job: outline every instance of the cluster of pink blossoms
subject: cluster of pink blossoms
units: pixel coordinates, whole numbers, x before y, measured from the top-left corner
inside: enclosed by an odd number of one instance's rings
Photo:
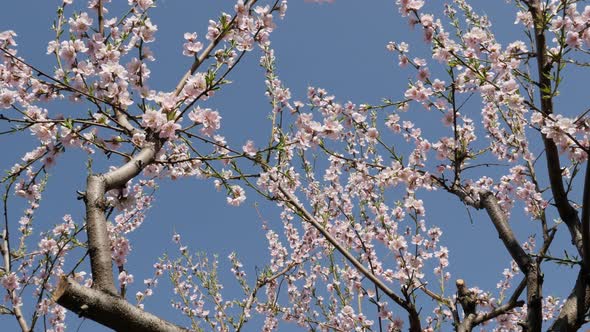
[[[450,77],[442,80],[426,59],[411,56],[408,44],[389,42],[387,50],[398,53],[398,65],[416,70],[400,102],[385,100],[383,105],[340,103],[323,88],[308,87],[306,103],[292,100],[291,91],[279,77],[270,35],[275,28],[274,13],[284,16],[288,2],[250,7],[250,1],[237,1],[234,17],[224,13],[218,21],[210,20],[205,40],[220,47],[210,53],[195,33],[184,33],[183,55],[214,63],[206,70],[191,71],[175,91],[156,91],[148,87],[151,73],[147,63],[156,59],[147,45],[154,41],[158,28],[146,14],[153,0],[128,0],[131,9],[126,17],[97,19],[82,11],[67,19],[59,13],[56,39],[48,43],[47,52],[59,58],[54,74],[59,84],[43,81],[16,56],[14,31],[0,32],[0,44],[5,49],[0,66],[0,108],[21,110],[15,121],[23,123],[40,144],[11,169],[15,193],[30,202],[19,222],[22,241],[32,234],[33,217],[45,183],[38,178],[55,163],[57,157],[70,147],[128,158],[129,149],[159,147],[153,158],[142,170],[143,179],[107,193],[107,203],[118,211],[108,226],[112,258],[119,268],[118,282],[122,289],[133,284],[134,276],[125,267],[132,246],[127,234],[140,227],[153,200],[156,179],[194,176],[214,178],[216,189],[226,188],[228,205],[239,206],[246,200],[246,190],[236,182],[247,177],[239,168],[239,157],[260,166],[256,183],[246,182],[281,208],[282,233],[265,224],[270,260],[269,268],[259,275],[255,286],[248,287],[243,267],[235,254],[230,255],[231,269],[247,297],[243,300],[225,300],[221,293],[223,286],[216,278],[217,260],[191,255],[176,235],[180,259],[164,259],[155,265],[155,277],[144,280],[146,291],[135,293],[139,304],[152,294],[160,276],[168,272],[178,298],[171,305],[193,321],[192,328],[239,329],[254,311],[265,316],[263,331],[278,330],[279,319],[320,329],[363,330],[377,325],[355,301],[372,303],[389,331],[401,331],[404,323],[389,299],[366,286],[368,274],[385,282],[408,308],[416,304],[416,299],[431,298],[438,303],[425,321],[424,331],[431,331],[455,319],[457,299],[436,290],[448,288],[450,251],[441,241],[443,232],[427,211],[424,192],[442,189],[475,207],[486,192],[492,194],[505,217],[510,217],[517,204],[534,219],[543,220],[550,201],[534,176],[535,156],[526,135],[533,128],[550,140],[576,164],[587,161],[590,119],[539,111],[524,88],[528,79],[522,71],[532,57],[526,43],[517,40],[504,47],[493,36],[487,17],[477,15],[464,0],[456,0],[443,11],[459,34],[444,31],[442,20],[423,12],[424,0],[396,0],[400,13],[423,32],[423,39],[432,49],[432,59],[444,64]],[[247,140],[241,149],[232,148],[220,133],[221,113],[197,105],[225,83],[222,69],[231,71],[237,57],[259,45],[273,124],[269,150],[258,151],[253,141]],[[36,250],[0,279],[14,308],[22,306],[16,291],[33,283],[39,298],[37,313],[47,315],[56,331],[64,330],[65,310],[43,298],[43,292],[50,291],[62,269],[78,227],[69,216],[38,240]],[[562,54],[590,45],[590,5],[580,13],[575,4],[564,6],[557,0],[546,1],[541,8],[551,15],[550,30],[556,37],[546,53],[548,64],[560,63]],[[477,306],[489,313],[502,304],[519,269],[513,261],[497,285],[499,296],[473,286],[469,290]],[[67,97],[76,102],[87,100],[100,107],[87,117],[54,116],[34,103]],[[496,317],[494,330],[515,330],[526,316],[527,306],[511,309]],[[444,125],[443,131],[430,131],[405,118],[407,112],[431,111]],[[505,174],[490,176],[466,172],[497,160],[510,164]],[[561,301],[549,295],[543,299],[543,320],[553,319]],[[365,272],[335,258],[335,251],[347,252],[371,271]],[[516,20],[531,29],[534,22],[530,13],[519,12]],[[472,113],[468,101],[474,94],[482,100],[480,111]],[[108,14],[103,2],[91,0],[88,8]],[[206,156],[192,138],[197,138],[212,152]],[[465,15],[465,29],[460,28],[456,7]],[[521,246],[534,255],[534,238]],[[74,278],[89,285],[84,272],[76,272]],[[577,165],[564,168],[561,174],[569,178],[570,168],[577,172]],[[34,267],[42,267],[42,275],[31,276]],[[70,40],[59,39],[64,30],[70,32]],[[254,296],[260,287],[265,287],[264,295]],[[285,285],[287,296],[280,296],[281,285]],[[93,28],[101,19],[103,27]],[[193,122],[185,125],[184,116]]]
[[[129,0],[129,12],[120,19],[109,16],[108,1],[89,1],[89,12],[79,11],[67,18],[66,13],[73,1],[63,1],[56,20],[56,38],[48,43],[47,52],[58,59],[53,76],[56,81],[45,81],[46,74],[39,76],[22,58],[18,58],[14,31],[0,32],[0,45],[5,52],[0,57],[0,108],[7,117],[23,125],[37,139],[39,146],[24,155],[21,162],[11,169],[10,175],[16,179],[13,188],[16,194],[28,200],[29,205],[19,222],[22,248],[12,248],[25,253],[24,241],[33,234],[34,217],[45,183],[42,174],[56,163],[56,158],[70,147],[79,147],[90,154],[99,150],[110,156],[114,154],[127,157],[128,149],[142,148],[153,143],[154,136],[165,144],[158,153],[157,161],[148,166],[144,173],[148,177],[202,176],[216,173],[212,169],[202,170],[200,160],[191,156],[191,146],[176,140],[181,134],[182,114],[186,113],[203,135],[215,138],[214,153],[229,155],[224,138],[214,134],[221,128],[219,112],[195,106],[192,111],[187,111],[195,102],[213,96],[212,87],[226,83],[218,79],[208,82],[204,73],[197,72],[189,76],[182,90],[176,93],[156,91],[149,88],[150,71],[148,64],[156,59],[147,44],[154,41],[158,28],[146,14],[155,2],[148,0]],[[8,299],[16,307],[21,306],[21,298],[15,291],[33,284],[40,300],[37,315],[47,315],[48,322],[56,332],[65,329],[65,309],[47,301],[46,295],[58,281],[56,277],[64,273],[61,268],[73,247],[70,242],[79,234],[79,229],[70,216],[48,233],[43,233],[30,255],[15,259],[12,269],[2,277],[2,284],[9,292]],[[250,10],[241,0],[236,7],[238,16],[234,24],[232,18],[211,23],[207,39],[213,43],[223,33],[225,42],[214,53],[212,68],[231,67],[237,50],[250,50],[255,43],[265,43],[274,27],[273,12],[278,11],[282,18],[287,7],[285,0],[275,8],[260,6]],[[107,193],[108,204],[120,210],[109,224],[112,256],[116,264],[123,269],[132,246],[126,235],[140,226],[153,199],[147,189],[156,187],[153,180],[140,180],[138,184],[128,183],[126,188]],[[87,101],[99,107],[89,116],[53,114],[35,104],[40,101],[49,101],[64,98],[77,102]],[[200,55],[203,45],[194,34],[187,33],[183,52],[190,56]],[[245,191],[239,185],[231,185],[229,204],[238,205],[245,200]],[[134,279],[129,271],[123,270],[119,275],[120,286],[129,285]],[[255,156],[256,150],[252,142],[246,145],[245,154]],[[78,282],[90,283],[82,277],[85,272],[76,272],[72,274]],[[93,15],[100,9],[104,17],[98,19]],[[141,107],[135,108],[136,98],[141,98]],[[31,275],[32,271],[41,271],[42,276]],[[15,108],[20,114],[13,118]]]

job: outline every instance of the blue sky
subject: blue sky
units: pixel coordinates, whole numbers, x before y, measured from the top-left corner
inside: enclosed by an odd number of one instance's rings
[[[384,48],[388,41],[408,41],[416,51],[415,55],[429,59],[420,31],[409,30],[405,19],[400,18],[392,1],[337,1],[332,4],[315,4],[297,0],[290,0],[286,19],[277,21],[278,27],[272,36],[280,78],[291,90],[294,100],[304,100],[308,86],[324,87],[341,102],[370,103],[377,104],[382,98],[401,99],[413,71],[398,69],[396,58]],[[162,181],[156,196],[155,207],[150,210],[146,223],[131,236],[134,248],[129,258],[131,271],[135,276],[137,286],[154,272],[151,266],[164,252],[175,252],[170,239],[175,231],[182,234],[184,243],[192,250],[219,254],[222,263],[220,271],[223,280],[232,280],[225,258],[231,251],[238,252],[250,277],[267,262],[267,243],[261,228],[262,221],[280,223],[276,209],[252,194],[241,208],[227,206],[224,193],[215,191],[211,180],[182,179],[177,181]],[[482,212],[471,211],[474,222],[470,223],[466,208],[454,197],[438,193],[424,193],[429,224],[439,224],[444,232],[443,241],[450,249],[452,278],[465,278],[469,285],[476,285],[493,291],[504,267],[508,267],[509,256],[501,245],[490,222]],[[217,17],[221,11],[233,12],[233,1],[219,1],[161,0],[153,11],[152,20],[158,27],[156,43],[151,45],[157,60],[152,66],[152,88],[171,90],[190,65],[190,59],[182,55],[183,33],[195,31],[201,36],[205,35],[208,19]],[[248,139],[263,142],[269,135],[267,117],[271,110],[265,97],[264,72],[258,65],[259,51],[250,54],[230,77],[233,83],[223,89],[206,105],[219,110],[223,118],[221,131],[231,145],[240,146]],[[53,32],[49,30],[58,1],[14,0],[0,12],[0,30],[12,29],[18,33],[19,54],[31,63],[50,72],[53,58],[45,54],[47,41],[53,38]],[[83,190],[85,182],[85,153],[70,150],[51,171],[50,180],[38,213],[38,231],[58,222],[67,212],[80,222],[83,215],[82,204],[75,199],[77,190]],[[503,1],[476,0],[473,4],[497,20],[493,29],[502,42],[524,37],[512,24],[514,19],[511,6]],[[7,169],[33,146],[33,140],[25,133],[17,136],[0,137],[3,155],[0,168]],[[567,294],[575,276],[569,272],[567,278],[571,283],[554,283],[555,276],[570,270],[545,264],[546,293]],[[162,282],[153,298],[146,303],[146,309],[174,320],[178,318],[169,307],[166,285]],[[518,215],[513,224],[520,240],[525,240],[530,231],[531,222],[527,216]],[[425,134],[441,126],[437,117],[422,124]],[[106,330],[86,321],[80,331],[101,331]],[[22,209],[16,201],[11,217],[16,221]],[[0,324],[11,327],[14,323],[12,318],[0,317]],[[72,317],[68,326],[74,331],[80,321]],[[235,290],[228,282],[227,289],[229,298]],[[579,76],[575,77],[565,84],[575,84]],[[253,324],[247,331],[256,330]],[[415,117],[424,117],[419,111]],[[187,321],[175,320],[180,324]]]

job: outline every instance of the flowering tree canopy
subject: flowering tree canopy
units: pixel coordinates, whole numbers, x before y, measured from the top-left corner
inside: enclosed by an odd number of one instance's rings
[[[488,17],[464,0],[427,3],[422,0],[397,0],[391,7],[425,43],[416,47],[398,39],[383,46],[409,79],[406,89],[375,103],[359,103],[331,95],[324,87],[307,87],[307,95],[296,96],[280,78],[281,66],[271,43],[287,12],[287,0],[239,0],[207,23],[207,35],[185,32],[178,52],[193,62],[176,84],[163,88],[150,75],[160,59],[151,46],[157,43],[158,25],[152,14],[158,10],[156,1],[63,0],[59,3],[53,27],[54,39],[45,42],[47,55],[55,59],[53,69],[42,68],[19,54],[17,31],[0,31],[0,133],[2,137],[34,136],[35,146],[21,155],[0,179],[4,187],[0,279],[5,296],[0,308],[2,322],[26,331],[65,331],[68,316],[79,316],[118,331],[221,331],[294,329],[317,331],[542,331],[577,331],[587,322],[590,304],[590,118],[586,109],[576,109],[560,96],[568,76],[590,65],[590,6],[579,0],[511,0],[515,24],[507,42],[500,42]],[[153,262],[153,273],[139,282],[131,256],[132,234],[142,228],[157,197],[158,183],[189,178],[210,182],[212,190],[224,191],[227,205],[244,209],[246,198],[266,202],[258,207],[270,219],[262,224],[268,249],[266,266],[247,273],[237,252],[228,256],[228,272],[215,256],[192,252],[181,233],[172,236],[178,251]],[[485,252],[505,252],[508,256],[495,288],[480,287],[480,281],[451,268],[454,261],[445,234],[453,222],[429,214],[429,199],[459,202],[466,207],[465,218],[493,226],[495,245],[476,254],[482,260],[495,260]],[[255,129],[264,129],[266,140],[253,139],[251,128],[239,133],[242,143],[234,144],[224,137],[223,113],[209,104],[230,84],[235,68],[245,66],[247,57],[258,57],[269,107],[262,114],[269,119]],[[71,188],[83,205],[84,214],[68,214],[56,225],[38,221],[49,176],[68,155],[86,161],[87,180],[84,188]],[[165,292],[177,315],[165,315],[145,308],[154,292]],[[558,264],[572,277],[550,280],[544,272]],[[220,274],[232,275],[239,291],[227,295]],[[556,291],[554,285],[565,281],[569,294]],[[76,205],[73,199],[62,199],[63,205]],[[152,244],[162,239],[139,239]]]

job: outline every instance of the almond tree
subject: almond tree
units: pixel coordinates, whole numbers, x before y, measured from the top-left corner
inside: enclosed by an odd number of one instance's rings
[[[575,331],[585,323],[590,304],[588,271],[590,240],[590,176],[582,171],[589,149],[587,112],[558,108],[560,85],[568,72],[588,65],[585,59],[590,43],[590,7],[573,0],[513,0],[517,22],[525,41],[515,40],[504,46],[496,40],[490,21],[464,0],[425,5],[423,0],[397,0],[396,7],[428,44],[430,53],[415,55],[404,41],[385,45],[412,74],[407,90],[378,104],[341,103],[323,88],[309,87],[305,101],[294,100],[279,76],[280,60],[275,59],[270,36],[277,16],[285,15],[287,1],[238,1],[232,12],[210,21],[206,37],[186,32],[183,54],[195,60],[177,86],[167,91],[150,90],[150,63],[156,58],[149,48],[158,28],[149,18],[154,6],[153,0],[130,0],[128,10],[117,17],[110,13],[108,1],[92,0],[88,12],[72,10],[72,1],[64,1],[57,13],[54,38],[46,50],[57,59],[54,72],[45,72],[18,56],[14,31],[1,32],[0,120],[12,127],[8,133],[31,132],[38,138],[39,147],[26,153],[2,180],[6,185],[2,242],[2,284],[7,293],[2,312],[15,318],[23,332],[39,329],[40,319],[47,319],[53,331],[64,330],[66,310],[119,331],[242,330],[255,314],[264,320],[262,331],[278,330],[281,321],[297,323],[302,330],[371,331],[470,331],[487,323],[495,331],[541,331],[543,324],[551,331]],[[126,235],[142,226],[159,180],[194,176],[213,180],[216,187],[227,191],[227,204],[238,206],[244,202],[247,192],[277,205],[279,222],[264,224],[270,257],[269,265],[250,280],[236,254],[230,255],[231,271],[245,294],[240,298],[226,301],[217,274],[217,259],[190,253],[178,234],[173,237],[179,248],[179,257],[163,256],[145,290],[128,299],[127,288],[134,278],[126,263],[131,244]],[[445,224],[430,222],[423,198],[429,190],[445,198],[459,200],[470,209],[482,210],[498,233],[497,245],[512,256],[495,291],[477,288],[478,280],[463,280],[448,271],[450,254],[444,239]],[[201,105],[223,87],[240,60],[255,48],[261,50],[270,118],[269,142],[252,142],[244,132],[245,146],[231,147],[220,133],[221,113]],[[86,189],[77,192],[87,211],[83,223],[68,215],[51,230],[43,230],[39,243],[31,245],[35,212],[41,201],[47,171],[65,151],[76,148],[108,156],[108,171],[97,174],[89,163]],[[174,287],[173,306],[188,318],[190,326],[182,327],[143,310],[143,303],[165,275]],[[579,274],[568,297],[560,300],[544,282],[543,267],[553,263],[569,265]],[[85,103],[92,111],[65,117],[51,111],[51,102],[61,99]],[[7,215],[9,195],[25,197],[30,207],[18,221]],[[557,232],[567,233],[571,243],[566,256],[553,249]],[[526,243],[519,242],[512,225],[530,218]],[[440,130],[427,132],[418,126],[441,122]],[[24,299],[23,290],[33,288],[34,300]],[[415,111],[427,115],[416,121],[409,120]],[[31,318],[22,313],[30,305]],[[88,259],[91,271],[83,271]]]

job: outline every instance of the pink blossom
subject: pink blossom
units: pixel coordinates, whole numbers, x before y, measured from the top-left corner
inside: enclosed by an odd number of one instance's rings
[[[61,42],[59,49],[59,56],[65,60],[69,65],[73,64],[75,60],[78,53],[83,53],[89,50],[85,45],[83,41],[79,40],[74,41],[70,40]],[[49,52],[49,46],[48,49]]]
[[[139,37],[143,42],[148,43],[153,42],[155,39],[155,33],[158,29],[157,25],[155,25],[152,23],[150,18],[147,18],[140,23],[139,27],[134,28],[133,31],[135,35],[135,36]]]
[[[4,89],[0,89],[0,108],[2,108],[7,109],[12,107],[12,104],[16,101],[17,93],[11,90]]]
[[[56,165],[56,159],[59,154],[59,153],[55,151],[51,151],[53,152],[48,153],[46,157],[44,158],[43,163],[46,169],[48,169]]]
[[[117,266],[122,266],[126,263],[127,259],[126,258],[130,251],[131,251],[131,247],[129,241],[125,238],[120,236],[116,236],[114,240],[111,240],[111,254]]]
[[[39,247],[42,253],[47,254],[56,254],[58,250],[57,242],[53,239],[50,239],[44,238],[39,242]]]
[[[434,19],[433,15],[429,14],[422,14],[420,17],[420,23],[421,23],[423,27],[432,27],[434,23]]]
[[[415,65],[420,67],[425,66],[426,66],[427,63],[425,59],[416,57],[416,58],[413,59],[413,61]]]
[[[24,216],[20,218],[19,223],[20,225],[25,226],[29,225],[31,222],[31,218],[27,216]]]
[[[512,79],[502,82],[501,88],[502,92],[506,93],[507,94],[511,94],[515,92],[518,88],[518,83],[513,79]]]
[[[17,46],[17,45],[14,39],[17,35],[13,30],[8,30],[4,31],[0,31],[0,41],[4,48],[4,43],[8,46]]]
[[[155,131],[159,131],[161,126],[162,126],[167,122],[166,117],[166,115],[158,110],[148,109],[142,116],[142,125],[148,128],[154,129]]]
[[[133,144],[134,144],[139,147],[142,147],[145,141],[146,137],[144,133],[137,132],[139,133],[134,133],[132,139]]]
[[[202,94],[207,90],[207,84],[205,74],[198,72],[187,79],[186,83],[183,89],[183,94],[187,97],[193,99],[198,97]]]
[[[117,62],[110,61],[100,66],[101,70],[100,72],[101,78],[105,81],[112,81],[117,78],[126,79],[127,77],[127,72],[125,68]]]
[[[415,12],[419,10],[423,7],[425,1],[421,0],[396,0],[396,3],[399,7],[399,12],[403,15],[401,16],[406,16],[411,12]]]
[[[281,19],[285,17],[288,6],[287,4],[287,0],[282,0],[280,4],[279,10],[279,14]]]
[[[216,21],[210,20],[209,21],[208,32],[206,36],[206,39],[211,41],[215,39],[220,35],[221,31],[221,27]]]
[[[479,51],[480,47],[480,46],[483,42],[487,40],[488,37],[486,33],[482,28],[478,27],[473,27],[470,31],[463,36],[464,40],[465,40],[466,46],[476,51]]]
[[[9,273],[11,274],[5,275],[3,276],[1,280],[2,286],[8,290],[8,291],[12,291],[20,288],[20,283],[17,276],[14,272]]]
[[[430,76],[430,73],[427,67],[423,67],[419,69],[418,74],[418,80],[423,81],[423,82],[427,80]]]
[[[445,90],[445,82],[438,79],[435,79],[432,84],[433,90],[436,92],[441,92]]]
[[[180,129],[181,127],[179,124],[174,121],[168,121],[160,127],[159,137],[161,138],[168,139],[175,139],[176,135],[175,134],[176,130]]]
[[[400,116],[397,114],[390,114],[388,117],[386,122],[385,125],[393,131],[398,133],[401,131],[401,127],[399,124]]]
[[[566,44],[571,47],[574,48],[579,48],[581,45],[581,41],[579,37],[579,33],[574,31],[568,31],[567,33],[566,40]]]
[[[323,127],[323,134],[327,137],[331,139],[337,139],[339,138],[340,134],[344,128],[341,123],[336,119],[330,118],[325,120]]]
[[[212,136],[214,132],[220,128],[221,117],[217,111],[213,111],[208,108],[202,109],[198,106],[190,112],[188,116],[190,120],[198,124],[202,124],[201,133],[207,136]]]
[[[451,126],[453,123],[456,117],[459,115],[452,110],[450,110],[445,113],[442,119],[442,123],[446,126]]]
[[[128,0],[128,2],[130,6],[135,4],[143,10],[145,11],[153,5],[153,0]]]
[[[409,87],[411,88],[409,88],[404,94],[406,98],[420,102],[426,101],[431,94],[432,96],[432,89],[430,88],[425,88],[422,83],[420,81]]]
[[[235,206],[238,206],[245,201],[246,198],[244,189],[237,185],[232,185],[231,188],[230,195],[227,199],[228,204]]]
[[[74,19],[75,18],[69,18],[68,22],[70,26],[70,31],[74,33],[80,34],[86,32],[93,22],[93,19],[89,17],[87,13],[83,12]]]
[[[376,142],[379,136],[379,133],[377,129],[373,127],[372,127],[368,129],[367,130],[366,137],[368,141],[372,142]]]
[[[528,28],[532,28],[533,26],[533,19],[531,13],[527,11],[518,11],[516,15],[516,19],[514,23],[515,24],[521,23]]]
[[[408,196],[405,200],[404,205],[408,210],[414,210],[417,214],[421,215],[425,215],[425,210],[423,206],[423,201],[421,200],[416,199],[412,196]]]
[[[36,136],[39,140],[41,142],[47,144],[55,137],[56,131],[56,127],[50,124],[45,123],[45,124],[38,123],[33,125],[30,128],[32,134]]]
[[[123,271],[119,273],[118,280],[121,286],[122,285],[128,285],[134,282],[134,276],[131,274],[129,274],[125,271]]]
[[[203,48],[203,44],[202,43],[197,41],[197,34],[193,32],[194,33],[186,33],[184,34],[184,38],[187,42],[183,44],[183,55],[190,56],[195,56],[197,52],[198,52]]]
[[[249,156],[253,157],[256,155],[257,151],[252,140],[248,140],[244,146],[242,148],[244,153]]]

